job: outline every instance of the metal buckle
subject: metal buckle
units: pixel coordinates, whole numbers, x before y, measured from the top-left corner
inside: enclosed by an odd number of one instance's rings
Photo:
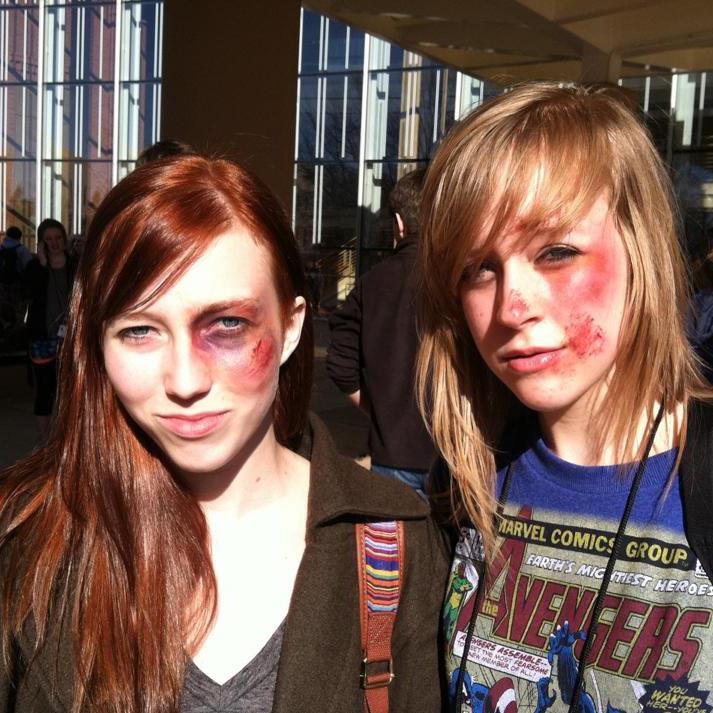
[[[362,662],[361,672],[360,676],[361,686],[365,690],[389,686],[395,676],[393,672],[393,659],[385,659],[369,660],[365,657]],[[366,667],[376,664],[388,664],[388,670],[377,673],[369,674]]]

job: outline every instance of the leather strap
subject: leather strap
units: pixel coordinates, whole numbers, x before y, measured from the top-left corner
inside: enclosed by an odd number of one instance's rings
[[[392,636],[400,599],[405,555],[404,530],[402,521],[389,521],[374,523],[356,523],[356,531],[362,659],[361,686],[364,690],[364,713],[389,713],[388,688],[394,677],[392,655]]]

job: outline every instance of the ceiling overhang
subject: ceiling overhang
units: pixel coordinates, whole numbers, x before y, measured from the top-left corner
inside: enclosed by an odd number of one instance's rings
[[[521,81],[540,79],[571,81],[614,81],[621,77],[655,74],[672,71],[699,71],[713,68],[713,0],[488,0],[308,0],[306,5],[311,9],[472,75],[506,85]]]

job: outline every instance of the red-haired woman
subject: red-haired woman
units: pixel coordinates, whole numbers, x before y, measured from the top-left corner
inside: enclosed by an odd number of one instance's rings
[[[0,711],[326,711],[362,711],[365,699],[358,679],[362,660],[354,521],[405,520],[405,567],[402,596],[392,640],[395,678],[390,688],[391,711],[438,711],[440,704],[435,633],[447,564],[436,532],[421,500],[397,484],[372,476],[338,455],[323,425],[307,418],[312,360],[312,333],[303,272],[288,220],[270,191],[234,163],[192,156],[147,163],[119,183],[101,204],[92,223],[72,299],[69,329],[61,360],[58,423],[46,447],[0,477],[0,537],[3,655],[0,670]]]

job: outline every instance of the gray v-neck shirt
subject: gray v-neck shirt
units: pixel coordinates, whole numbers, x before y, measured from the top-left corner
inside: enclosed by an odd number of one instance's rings
[[[270,713],[273,707],[274,693],[285,624],[284,620],[259,653],[240,671],[222,685],[217,683],[198,668],[192,660],[188,660],[180,709],[180,713]]]

